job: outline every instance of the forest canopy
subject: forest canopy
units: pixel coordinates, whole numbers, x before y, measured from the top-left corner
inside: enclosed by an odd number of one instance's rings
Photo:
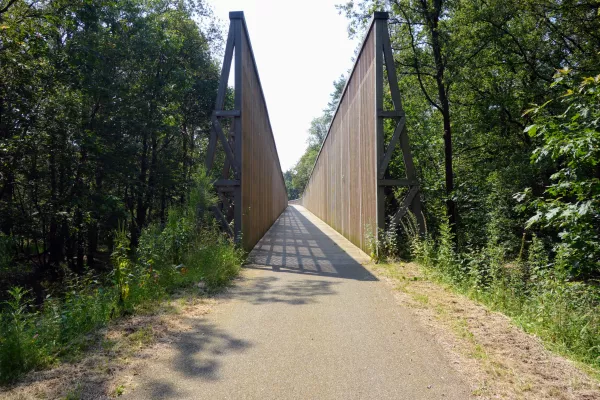
[[[0,8],[0,232],[4,252],[0,267],[3,271],[20,265],[19,270],[7,275],[13,285],[25,281],[40,282],[58,273],[58,266],[64,263],[72,270],[81,273],[85,267],[105,268],[113,245],[113,237],[120,221],[126,225],[132,246],[136,246],[142,229],[151,221],[165,221],[167,207],[182,202],[190,186],[192,174],[201,162],[200,156],[218,84],[219,66],[213,53],[222,43],[220,31],[211,23],[211,12],[202,1],[77,0],[38,1],[4,0]]]

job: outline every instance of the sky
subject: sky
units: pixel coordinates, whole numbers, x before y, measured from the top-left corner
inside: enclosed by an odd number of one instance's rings
[[[286,171],[295,165],[307,147],[308,128],[312,119],[321,115],[329,100],[329,96],[333,89],[333,82],[352,67],[352,58],[359,41],[348,39],[346,18],[335,10],[335,4],[343,3],[343,0],[207,0],[213,7],[216,17],[223,21],[225,38],[227,31],[230,11],[244,11],[246,21],[269,113],[282,170]]]

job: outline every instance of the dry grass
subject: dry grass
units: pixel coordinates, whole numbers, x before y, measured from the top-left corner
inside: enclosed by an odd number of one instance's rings
[[[447,352],[455,368],[465,376],[465,381],[471,383],[473,394],[482,398],[499,399],[532,399],[581,400],[600,399],[600,384],[594,371],[570,361],[547,350],[539,339],[520,330],[505,315],[490,311],[485,307],[463,296],[453,293],[450,289],[428,279],[418,265],[411,263],[379,264],[371,267],[378,277],[396,288],[396,297],[400,303],[411,308],[419,320],[433,333],[437,340]]]
[[[199,318],[211,310],[217,300],[192,291],[187,291],[164,303],[150,313],[119,319],[106,328],[88,337],[90,345],[87,351],[68,363],[64,363],[50,370],[30,373],[15,386],[8,388],[0,389],[0,399],[14,400],[35,399],[108,399],[118,397],[127,391],[129,385],[155,351],[173,341],[178,333],[189,329],[189,319]]]
[[[547,350],[539,339],[520,330],[503,314],[497,313],[428,279],[416,264],[368,265],[380,279],[396,289],[395,293],[399,303],[410,308],[416,317],[446,351],[450,362],[471,386],[473,395],[483,399],[532,399],[583,400],[600,399],[600,384],[592,372]],[[31,373],[17,386],[0,392],[1,399],[108,399],[118,397],[130,389],[136,377],[155,353],[166,347],[181,333],[189,330],[193,321],[209,312],[219,300],[188,293],[166,303],[152,314],[123,318],[89,339],[92,345],[89,351],[75,362],[61,365],[51,370]]]

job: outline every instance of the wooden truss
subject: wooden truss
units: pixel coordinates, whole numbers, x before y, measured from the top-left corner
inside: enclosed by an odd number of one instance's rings
[[[225,159],[220,178],[213,182],[218,196],[218,204],[212,208],[213,212],[225,231],[238,243],[241,239],[241,222],[242,218],[241,195],[241,161],[242,157],[241,136],[241,86],[242,72],[241,57],[243,13],[239,12],[231,12],[229,30],[222,69],[215,106],[211,119],[212,125],[205,163],[207,174],[212,170],[218,143],[220,143],[225,155]],[[235,54],[234,79],[234,109],[226,110],[224,108],[229,76]],[[223,125],[230,126],[227,131],[223,130]],[[225,124],[221,122],[227,120]]]
[[[397,226],[401,219],[409,210],[415,215],[420,233],[424,233],[425,225],[421,207],[420,190],[411,152],[406,126],[406,117],[402,107],[401,99],[388,29],[387,21],[389,17],[387,12],[374,12],[375,28],[376,103],[377,117],[376,127],[377,143],[377,158],[378,162],[377,175],[378,186],[377,193],[377,205],[378,227],[382,228],[386,227],[386,216],[390,215],[389,224]],[[394,151],[399,145],[402,152],[406,174],[403,179],[394,179],[390,174],[388,167]],[[393,110],[384,110],[384,61],[393,106]],[[400,204],[393,204],[392,188],[396,186],[406,186],[409,190]],[[385,119],[392,119],[395,123],[395,128],[389,143],[385,144],[384,123]]]

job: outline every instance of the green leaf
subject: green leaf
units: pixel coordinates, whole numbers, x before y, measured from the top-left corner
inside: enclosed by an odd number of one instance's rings
[[[538,125],[536,124],[532,124],[525,128],[524,132],[529,134],[530,138],[531,137],[535,136],[538,128]]]

